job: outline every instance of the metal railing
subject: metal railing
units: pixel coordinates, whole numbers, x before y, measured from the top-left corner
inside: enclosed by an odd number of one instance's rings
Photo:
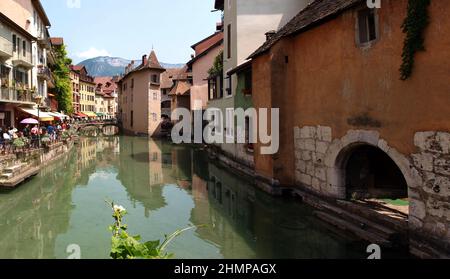
[[[51,72],[49,68],[45,66],[40,66],[36,69],[38,69],[38,76],[39,76],[46,79],[46,80],[50,80],[51,78]]]

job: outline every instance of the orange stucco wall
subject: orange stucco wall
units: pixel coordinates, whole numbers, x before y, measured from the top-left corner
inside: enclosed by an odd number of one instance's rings
[[[399,73],[404,36],[400,28],[406,15],[407,0],[385,0],[377,12],[379,17],[379,39],[369,48],[360,48],[356,43],[356,10],[349,10],[332,20],[291,38],[284,39],[276,44],[269,53],[254,59],[253,65],[254,101],[255,107],[280,107],[280,152],[273,156],[262,156],[255,153],[256,171],[266,175],[274,174],[283,183],[292,184],[294,179],[293,128],[297,127],[322,125],[332,127],[333,138],[341,138],[349,130],[356,129],[377,130],[390,146],[405,154],[410,154],[416,151],[414,145],[414,134],[419,131],[450,131],[450,84],[449,80],[450,66],[450,1],[432,1],[429,9],[431,22],[425,33],[427,51],[418,53],[415,58],[416,64],[411,79],[401,82]],[[365,115],[381,123],[380,127],[349,125],[349,119]]]

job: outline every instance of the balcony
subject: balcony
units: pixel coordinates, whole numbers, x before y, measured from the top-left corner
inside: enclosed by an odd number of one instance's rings
[[[8,40],[1,36],[0,37],[0,57],[8,59],[12,57],[13,55],[12,46],[12,42],[8,41]]]
[[[33,68],[31,52],[30,51],[26,51],[25,54],[22,50],[19,52],[15,52],[12,59],[14,67],[15,66],[22,66],[22,67],[30,69]]]
[[[37,73],[39,78],[40,78],[44,79],[48,81],[52,79],[51,72],[49,68],[45,66],[41,65],[36,69],[38,69]]]
[[[37,38],[38,39],[37,41],[40,46],[47,49],[50,49],[50,42],[48,37],[45,33],[44,31],[40,33]]]
[[[2,87],[1,89],[0,87],[0,102],[24,103],[30,104],[34,104],[34,101],[32,97],[32,93],[28,90],[20,90],[13,88]]]

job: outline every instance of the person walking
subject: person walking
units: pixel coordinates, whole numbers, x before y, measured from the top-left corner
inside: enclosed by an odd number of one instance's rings
[[[10,134],[8,129],[5,127],[1,130],[3,130],[3,134],[4,150],[4,154],[5,154],[9,153],[11,145],[11,140],[12,138]]]
[[[38,136],[39,130],[37,125],[35,125],[31,130],[31,136],[32,146],[35,148],[39,147],[38,146]]]

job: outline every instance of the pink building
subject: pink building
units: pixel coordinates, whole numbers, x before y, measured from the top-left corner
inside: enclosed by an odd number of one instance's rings
[[[191,111],[198,110],[204,110],[207,108],[208,96],[208,81],[209,75],[208,71],[212,66],[215,59],[223,49],[223,31],[219,31],[193,45],[192,47],[195,51],[195,55],[187,64],[187,65],[192,73],[193,79],[193,83],[191,88],[190,103]]]

